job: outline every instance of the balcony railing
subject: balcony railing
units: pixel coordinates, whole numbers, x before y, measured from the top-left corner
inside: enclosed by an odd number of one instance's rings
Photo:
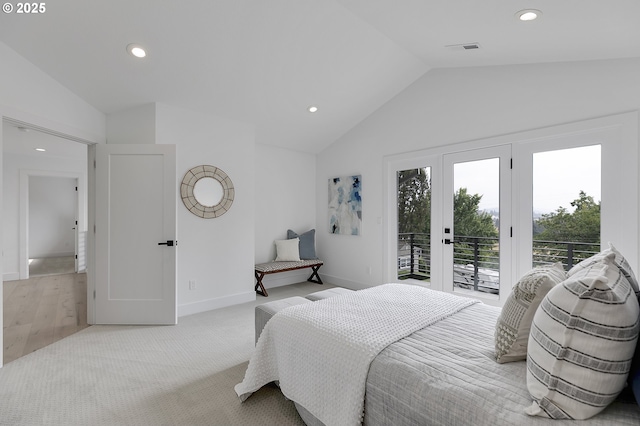
[[[460,288],[497,294],[499,293],[499,237],[485,237],[457,236],[454,240],[454,248],[453,253],[454,259],[454,286]]]
[[[398,233],[398,279],[402,280],[409,278],[421,280],[430,280],[430,235],[422,233]]]
[[[454,243],[454,286],[461,288],[499,294],[499,239],[495,237],[456,236]],[[409,278],[420,280],[430,280],[430,239],[428,234],[418,233],[399,233],[398,238],[398,279],[403,280]],[[600,242],[591,243],[558,241],[534,240],[532,248],[533,266],[561,262],[566,271],[578,262],[591,256],[600,250]]]
[[[567,271],[582,260],[592,256],[600,251],[600,241],[590,243],[584,242],[548,241],[542,240],[533,240],[533,265],[536,266],[543,264],[547,264],[561,262]]]

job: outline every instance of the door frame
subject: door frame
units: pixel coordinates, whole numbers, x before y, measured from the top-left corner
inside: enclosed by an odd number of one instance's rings
[[[511,170],[512,144],[505,144],[449,153],[442,156],[442,225],[439,238],[442,255],[442,289],[446,292],[454,293],[455,289],[453,285],[453,256],[454,244],[444,244],[445,239],[455,240],[456,232],[454,225],[454,199],[455,193],[454,180],[454,172],[455,164],[499,158],[499,163],[499,248],[499,280],[500,284],[498,298],[490,297],[484,293],[476,292],[472,295],[488,304],[501,306],[509,295],[511,291],[511,285],[501,285],[505,283],[511,283],[511,271],[512,239],[510,230],[512,226],[512,175]],[[444,227],[454,230],[451,234],[445,234]],[[466,292],[459,295],[469,296]]]
[[[398,193],[397,171],[431,167],[431,194],[432,200],[441,197],[442,186],[441,181],[441,157],[437,155],[427,155],[395,160],[389,158],[384,165],[386,181],[383,187],[383,199],[387,200],[386,206],[386,219],[383,226],[384,244],[383,279],[387,282],[398,282],[398,273],[397,263],[398,249],[397,245],[398,237],[398,207],[397,203]],[[431,246],[430,250],[431,254],[431,271],[430,282],[427,284],[421,281],[409,278],[402,282],[424,286],[436,290],[442,290],[441,268],[434,266],[442,264],[442,255],[439,242],[439,231],[442,226],[442,209],[434,208],[432,203],[431,216],[431,233],[430,238]]]

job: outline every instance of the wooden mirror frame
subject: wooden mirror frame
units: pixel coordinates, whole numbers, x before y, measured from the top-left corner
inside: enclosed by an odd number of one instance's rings
[[[232,181],[226,173],[220,169],[210,165],[201,165],[192,168],[186,172],[182,181],[180,191],[182,200],[185,206],[190,212],[199,217],[206,219],[216,218],[221,216],[229,210],[234,200],[235,192]],[[201,204],[195,197],[193,191],[196,183],[203,178],[212,178],[219,182],[222,187],[223,193],[220,201],[215,206],[206,206]]]

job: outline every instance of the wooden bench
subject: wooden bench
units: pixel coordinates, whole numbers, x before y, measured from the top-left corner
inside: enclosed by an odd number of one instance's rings
[[[255,273],[256,283],[254,289],[257,293],[265,297],[269,296],[262,282],[263,277],[268,274],[271,274],[308,268],[312,268],[312,273],[307,281],[319,284],[324,284],[318,274],[319,268],[323,265],[323,261],[319,260],[302,260],[300,261],[278,261],[263,263],[255,265]]]

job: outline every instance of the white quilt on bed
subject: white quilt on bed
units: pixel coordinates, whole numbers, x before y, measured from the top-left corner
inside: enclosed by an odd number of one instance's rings
[[[387,284],[380,286],[307,304],[292,306],[276,314],[267,324],[262,332],[242,383],[236,385],[235,390],[243,401],[267,383],[278,380],[283,394],[288,398],[300,404],[326,425],[358,425],[362,420],[366,379],[371,361],[386,346],[416,331],[455,313],[477,301],[412,285],[398,284]]]

